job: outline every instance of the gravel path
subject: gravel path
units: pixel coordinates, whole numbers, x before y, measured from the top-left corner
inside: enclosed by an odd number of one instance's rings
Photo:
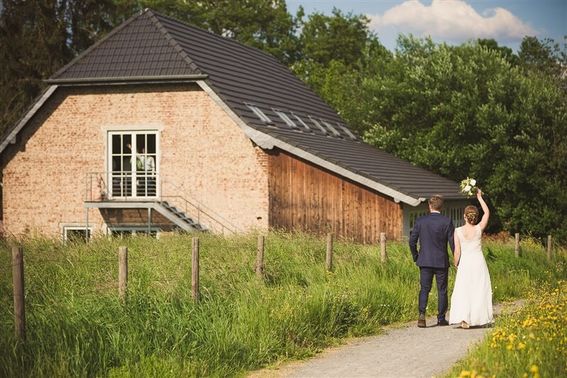
[[[436,318],[427,318],[428,328],[417,328],[416,322],[407,323],[399,328],[386,328],[385,333],[377,336],[354,339],[345,345],[327,350],[309,360],[289,363],[277,368],[260,370],[252,373],[248,378],[315,377],[323,377],[327,378],[338,377],[344,378],[349,377],[431,377],[445,373],[458,361],[464,357],[471,346],[483,339],[489,328],[473,328],[465,330],[455,326],[437,327]],[[495,306],[494,311],[496,315],[504,311],[508,312],[522,305],[522,301],[502,306]]]

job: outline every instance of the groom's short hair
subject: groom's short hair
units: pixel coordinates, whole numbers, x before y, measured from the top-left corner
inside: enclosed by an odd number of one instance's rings
[[[439,211],[442,209],[444,200],[443,201],[443,197],[440,195],[433,195],[428,201],[428,203],[431,209],[434,210]]]

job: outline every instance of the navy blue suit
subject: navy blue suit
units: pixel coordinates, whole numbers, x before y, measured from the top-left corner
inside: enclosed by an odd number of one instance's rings
[[[428,297],[432,284],[433,276],[435,276],[438,290],[438,320],[444,320],[448,305],[447,289],[448,281],[448,271],[449,265],[448,244],[454,253],[454,226],[451,219],[436,212],[432,212],[429,214],[418,218],[413,228],[410,233],[409,244],[413,259],[420,268],[420,281],[421,287],[419,297],[419,310],[420,314],[425,314]],[[417,246],[419,239],[419,251]]]

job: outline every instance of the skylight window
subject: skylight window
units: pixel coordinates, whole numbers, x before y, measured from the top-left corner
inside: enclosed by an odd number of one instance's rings
[[[352,139],[355,140],[357,139],[355,135],[346,127],[340,124],[336,124]]]
[[[325,134],[327,134],[327,130],[315,119],[311,117],[309,117],[310,119],[313,123],[316,126]]]
[[[325,121],[322,121],[323,123],[335,136],[340,137],[341,135],[331,124]]]
[[[297,128],[297,126],[289,116],[283,112],[275,109],[273,109],[276,114],[290,127],[293,128]]]
[[[262,121],[266,123],[273,123],[271,119],[265,114],[264,114],[262,110],[261,110],[256,106],[248,104],[246,104],[247,107],[254,112],[255,115]]]
[[[296,120],[307,130],[311,131],[311,128],[297,115],[293,113],[292,113]]]

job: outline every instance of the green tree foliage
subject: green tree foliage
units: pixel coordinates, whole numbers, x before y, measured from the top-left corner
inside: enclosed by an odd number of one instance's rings
[[[43,0],[25,1],[8,0],[2,2],[0,17],[0,84],[3,90],[0,94],[0,132],[17,121],[27,107],[40,92],[43,86],[41,82],[70,60],[79,52],[91,45],[100,35],[111,29],[116,22],[122,20],[113,15],[118,13],[119,8],[110,0],[58,1]]]
[[[370,34],[368,27],[368,18],[363,15],[344,14],[339,10],[335,8],[330,16],[325,15],[321,13],[314,13],[308,16],[306,21],[301,20],[302,31],[299,39],[301,47],[301,56],[303,60],[317,63],[324,66],[328,65],[332,61],[338,61],[348,65],[358,62],[362,54],[366,47]]]
[[[527,72],[520,66],[515,68],[501,52],[482,43],[466,44],[455,47],[434,44],[431,40],[419,40],[412,37],[401,37],[395,57],[387,69],[371,77],[364,74],[364,98],[375,110],[367,124],[373,124],[366,132],[366,139],[371,143],[419,165],[455,180],[470,176],[477,178],[493,203],[505,229],[540,236],[550,232],[567,240],[567,197],[564,189],[567,185],[567,105],[562,87],[555,77],[537,70]]]
[[[369,20],[363,15],[344,14],[336,8],[330,16],[319,13],[310,14],[307,19],[299,18],[299,25],[301,32],[299,39],[299,55],[301,59],[291,66],[292,70],[298,76],[331,105],[356,131],[363,132],[368,126],[369,114],[373,110],[368,107],[369,101],[360,101],[366,94],[361,83],[366,80],[366,76],[374,74],[376,70],[380,71],[390,62],[392,55],[368,29]]]

